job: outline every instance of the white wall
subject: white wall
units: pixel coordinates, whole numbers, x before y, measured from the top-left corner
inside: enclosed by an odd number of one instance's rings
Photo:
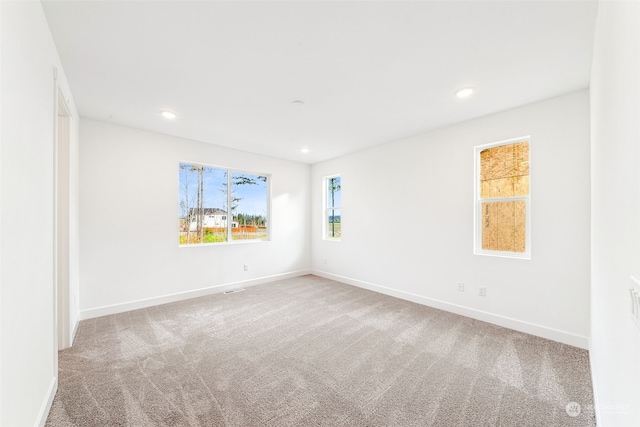
[[[456,125],[314,165],[312,169],[312,267],[318,274],[586,348],[589,331],[589,299],[590,205],[589,128],[588,91],[578,92]],[[532,260],[480,256],[473,254],[473,226],[474,146],[531,134]],[[321,236],[322,206],[322,176],[342,174],[342,241],[324,241]],[[487,297],[477,296],[479,285],[487,287]],[[457,292],[457,282],[465,282],[466,292]]]
[[[55,392],[57,374],[55,358],[57,347],[54,312],[54,162],[55,108],[54,67],[58,68],[58,81],[63,91],[70,94],[40,2],[2,2],[1,31],[2,44],[1,61],[1,104],[2,122],[0,158],[2,215],[0,222],[1,250],[0,268],[1,280],[1,405],[0,426],[32,426],[44,423],[50,402]],[[72,146],[77,152],[77,130],[78,116],[71,98],[70,107],[76,128],[72,135]]]
[[[69,335],[73,341],[80,319],[80,303],[79,252],[80,233],[79,224],[79,131],[80,119],[72,99],[70,100],[72,106],[71,129],[71,134],[68,160],[70,165],[69,176],[69,225],[68,229],[69,235],[69,299],[68,303],[69,313]],[[65,93],[70,95],[70,91]]]
[[[591,362],[599,426],[640,426],[640,331],[631,320],[628,287],[632,275],[640,279],[640,11],[639,2],[606,2],[599,3],[591,83],[592,175],[592,311]]]
[[[3,286],[2,273],[2,267],[3,263],[2,258],[2,223],[2,184],[3,180],[2,169],[2,150],[3,145],[2,142],[2,123],[3,119],[2,112],[2,77],[3,73],[2,68],[2,27],[2,17],[3,5],[0,1],[0,335],[2,332],[2,290]],[[2,375],[3,369],[2,344],[2,340],[0,337],[0,421],[2,420],[3,414],[3,392]]]
[[[3,119],[2,114],[2,73],[3,75],[2,68],[2,15],[3,5],[0,1],[0,333],[2,333],[2,283],[3,285],[2,276],[2,235],[2,186],[3,177],[2,172],[2,150],[3,145],[2,142],[2,123]],[[2,420],[3,414],[3,401],[2,394],[3,396],[2,374],[3,370],[2,355],[2,340],[0,337],[0,421]]]
[[[210,144],[172,137],[101,122],[82,119],[81,123],[80,170],[80,240],[81,316],[86,318],[193,296],[214,290],[219,291],[240,282],[247,285],[275,278],[306,273],[310,264],[309,225],[309,165],[224,148]],[[198,162],[272,175],[271,241],[187,247],[178,247],[178,165],[180,161]],[[249,264],[249,271],[243,271],[243,264]]]

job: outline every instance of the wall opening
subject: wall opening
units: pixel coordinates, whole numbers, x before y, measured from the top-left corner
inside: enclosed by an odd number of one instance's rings
[[[70,211],[70,156],[71,134],[71,115],[64,96],[59,88],[57,88],[55,146],[55,186],[54,190],[55,198],[55,237],[56,299],[58,350],[71,347],[70,316]]]

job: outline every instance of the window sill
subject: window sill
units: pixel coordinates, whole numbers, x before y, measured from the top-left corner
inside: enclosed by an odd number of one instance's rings
[[[267,243],[272,240],[255,240],[238,240],[225,242],[211,243],[184,244],[179,244],[178,246],[179,248],[196,247],[213,247],[217,246],[222,247],[232,245],[239,245],[252,244]]]
[[[530,253],[519,253],[509,252],[487,251],[474,251],[474,255],[488,256],[491,257],[505,258],[518,259],[527,260],[531,260],[531,257]]]

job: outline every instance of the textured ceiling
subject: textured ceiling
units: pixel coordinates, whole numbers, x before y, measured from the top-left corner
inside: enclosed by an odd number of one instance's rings
[[[359,2],[338,1],[231,1],[43,1],[45,12],[81,116],[292,160],[313,163],[433,129],[588,87],[597,2],[591,1],[412,1]],[[454,97],[456,88],[469,85],[477,87],[474,96],[463,100]],[[170,123],[158,114],[165,108],[179,115]],[[311,150],[305,155],[299,151],[305,146]]]

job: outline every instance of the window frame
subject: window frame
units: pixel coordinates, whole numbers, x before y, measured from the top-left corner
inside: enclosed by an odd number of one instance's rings
[[[532,144],[531,134],[520,137],[474,146],[474,254],[478,255],[531,260],[531,245],[532,241],[531,226],[532,221],[531,214],[532,174],[531,160]],[[481,194],[481,182],[480,178],[481,164],[480,153],[485,149],[514,144],[527,141],[528,143],[529,181],[528,185],[529,189],[527,196],[520,196],[493,198],[480,198]],[[482,219],[482,203],[491,202],[508,202],[511,201],[525,201],[525,252],[520,252],[491,250],[482,249],[483,234]]]
[[[225,215],[227,219],[226,222],[226,241],[218,242],[196,243],[187,243],[183,244],[178,241],[178,247],[185,247],[216,246],[231,244],[240,244],[259,243],[271,241],[271,214],[272,192],[271,184],[272,176],[271,174],[232,168],[228,167],[197,162],[178,160],[178,170],[180,173],[180,165],[185,164],[217,169],[226,171],[227,177],[226,183],[227,187],[226,202],[228,209]],[[232,180],[233,174],[243,174],[266,177],[266,206],[265,223],[267,224],[266,231],[266,237],[259,239],[233,239],[233,234],[232,230],[234,222],[232,208]],[[178,176],[178,207],[180,204],[180,176]]]
[[[323,240],[336,242],[341,241],[342,235],[342,203],[338,206],[329,206],[329,194],[328,185],[330,179],[340,178],[340,191],[342,191],[342,178],[341,174],[331,174],[323,177],[322,183],[323,187],[323,215],[322,219],[323,223],[322,230],[323,236]],[[340,214],[340,237],[329,237],[329,224],[330,210],[334,211],[338,210]]]

